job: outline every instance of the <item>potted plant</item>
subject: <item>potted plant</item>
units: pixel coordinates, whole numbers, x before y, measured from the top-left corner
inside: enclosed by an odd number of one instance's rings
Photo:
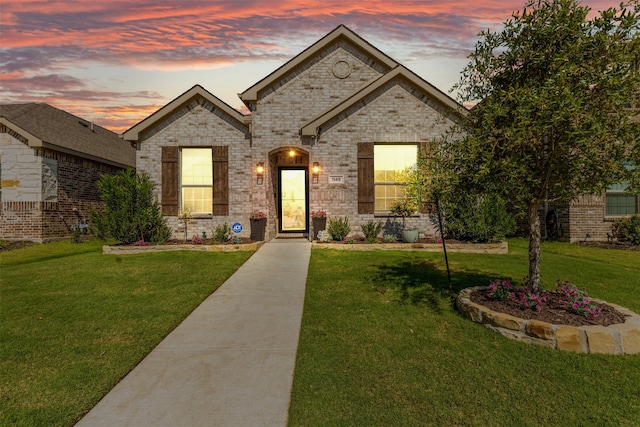
[[[322,210],[318,210],[316,211],[312,211],[313,239],[318,239],[318,232],[321,231],[326,230],[326,226],[327,216],[326,211]]]
[[[394,201],[390,208],[391,213],[397,216],[401,216],[403,220],[401,234],[403,241],[407,243],[414,243],[418,240],[419,234],[418,229],[407,229],[405,218],[410,216],[417,211],[417,205],[413,200],[407,197],[403,197]]]
[[[264,240],[265,236],[267,217],[266,213],[258,210],[254,210],[250,215],[251,234],[250,235],[251,240],[258,241]]]

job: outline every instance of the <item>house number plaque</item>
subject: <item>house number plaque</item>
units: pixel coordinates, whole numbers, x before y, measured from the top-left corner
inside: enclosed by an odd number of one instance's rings
[[[344,176],[342,175],[330,175],[329,178],[329,184],[344,184]]]

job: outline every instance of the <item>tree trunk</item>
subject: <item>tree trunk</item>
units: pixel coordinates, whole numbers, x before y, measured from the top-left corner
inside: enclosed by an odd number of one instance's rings
[[[529,286],[532,292],[536,293],[540,292],[541,285],[540,272],[540,248],[541,238],[540,219],[538,214],[538,210],[541,204],[536,202],[530,202],[527,209],[529,228]]]

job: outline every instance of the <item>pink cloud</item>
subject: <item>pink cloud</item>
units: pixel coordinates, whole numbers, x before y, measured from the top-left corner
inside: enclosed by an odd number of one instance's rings
[[[0,16],[2,31],[0,70],[2,102],[36,101],[52,103],[60,108],[67,105],[74,113],[79,108],[91,118],[98,118],[114,130],[124,130],[166,101],[158,93],[110,90],[72,76],[74,70],[88,65],[127,66],[143,70],[163,70],[167,71],[213,69],[241,62],[280,61],[285,62],[338,25],[345,24],[400,62],[416,59],[464,58],[473,47],[479,31],[487,27],[496,28],[516,10],[522,9],[524,3],[507,0],[402,0],[390,2],[386,0],[278,0],[208,1],[182,0],[167,2],[144,0],[129,2],[118,0],[79,0],[75,1],[3,0]],[[614,5],[612,0],[584,0],[595,10],[606,9]],[[379,45],[392,46],[393,52]]]

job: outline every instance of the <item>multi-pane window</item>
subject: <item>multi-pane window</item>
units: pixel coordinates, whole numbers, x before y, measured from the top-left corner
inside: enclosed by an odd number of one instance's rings
[[[213,177],[212,170],[212,150],[209,148],[183,148],[181,158],[181,184],[182,210],[188,210],[193,214],[212,214]]]
[[[639,196],[626,192],[627,185],[625,183],[622,183],[611,186],[606,193],[606,216],[620,216],[631,215],[639,213]]]
[[[417,162],[418,152],[418,145],[375,145],[374,152],[375,211],[388,211],[393,201],[404,196],[405,186],[406,172],[415,167]]]

